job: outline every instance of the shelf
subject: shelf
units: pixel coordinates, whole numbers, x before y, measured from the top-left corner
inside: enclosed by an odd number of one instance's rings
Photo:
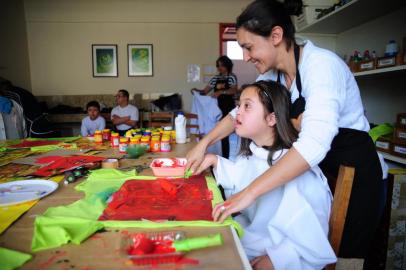
[[[392,155],[384,152],[378,151],[384,158],[384,159],[399,163],[405,165],[406,165],[406,158],[404,158]]]
[[[401,71],[406,71],[406,65],[400,65],[398,66],[390,67],[371,70],[359,72],[354,73],[354,77],[366,76],[375,74],[379,74],[383,73]]]
[[[378,0],[352,0],[352,1],[332,12],[324,16],[318,20],[298,30],[297,33],[309,33],[332,34],[338,34],[345,31],[396,10],[403,6],[406,6],[406,1],[402,0],[388,0],[384,1]]]

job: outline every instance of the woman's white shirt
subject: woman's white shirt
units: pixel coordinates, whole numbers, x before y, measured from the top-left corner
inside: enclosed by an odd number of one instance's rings
[[[244,228],[244,235],[241,240],[244,248],[250,259],[267,254],[271,259],[276,269],[321,269],[327,264],[335,262],[336,258],[327,238],[328,230],[328,223],[332,198],[327,182],[319,167],[315,166],[292,181],[259,197],[251,206],[244,210],[236,219]],[[214,171],[217,182],[223,186],[227,196],[237,193],[246,187],[257,177],[269,168],[267,161],[268,151],[251,143],[250,148],[254,155],[247,157],[238,156],[235,163],[218,156],[218,165]],[[286,150],[274,152],[273,158],[275,163],[288,151]]]

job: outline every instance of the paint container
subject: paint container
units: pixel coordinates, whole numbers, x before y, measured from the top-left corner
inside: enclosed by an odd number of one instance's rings
[[[170,136],[167,135],[163,135],[161,140],[160,151],[163,152],[170,152],[171,150],[171,141]]]
[[[114,148],[118,148],[119,146],[119,134],[117,133],[112,133],[111,136],[111,146]]]
[[[159,135],[157,136],[152,136],[151,140],[150,145],[151,152],[160,152],[160,137]]]
[[[145,147],[145,152],[150,152],[150,137],[148,136],[142,136],[140,141],[140,145]]]
[[[103,161],[101,166],[102,168],[111,169],[115,169],[119,167],[119,164],[117,159],[108,159],[104,161]]]
[[[121,139],[120,137],[119,148],[119,152],[122,153],[126,153],[126,152],[128,145],[128,138],[124,137],[122,137]]]
[[[104,129],[102,134],[103,140],[104,141],[110,141],[111,134],[110,129]]]
[[[102,132],[100,130],[96,130],[94,134],[94,139],[95,143],[101,144],[102,142],[103,144],[103,139]]]

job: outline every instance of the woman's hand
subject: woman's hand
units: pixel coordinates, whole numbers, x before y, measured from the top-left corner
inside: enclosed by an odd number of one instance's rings
[[[250,261],[251,267],[252,265],[253,270],[274,270],[273,264],[272,263],[268,255],[262,255],[264,256],[259,256]]]
[[[255,201],[255,198],[250,191],[247,188],[235,194],[228,199],[223,203],[217,204],[214,208],[212,214],[214,221],[217,221],[222,223],[227,217],[234,213],[240,212],[242,210],[246,208],[250,205]]]
[[[206,145],[202,139],[196,146],[187,153],[186,158],[187,160],[186,169],[190,169],[193,173],[194,175],[199,174],[204,170],[199,170],[199,168],[204,159],[206,150],[207,148],[207,143]]]
[[[222,93],[222,91],[215,91],[211,96],[214,98],[218,98]]]

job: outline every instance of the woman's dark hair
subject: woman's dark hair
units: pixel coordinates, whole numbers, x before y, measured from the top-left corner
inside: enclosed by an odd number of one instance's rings
[[[129,99],[129,92],[128,91],[124,89],[121,89],[117,91],[119,92],[128,99]]]
[[[90,109],[88,108],[90,107],[94,107],[98,109],[100,112],[100,106],[99,102],[95,101],[91,101],[89,102],[88,102],[86,106],[86,110]]]
[[[274,142],[272,146],[264,146],[265,149],[269,150],[268,160],[268,164],[272,166],[272,157],[275,152],[282,149],[289,149],[298,137],[298,133],[291,123],[289,114],[290,110],[290,95],[288,90],[281,84],[274,81],[259,81],[252,84],[244,85],[241,92],[248,88],[252,87],[256,89],[259,97],[260,102],[264,105],[265,111],[264,119],[269,114],[273,112],[275,113],[276,121],[274,138]],[[252,153],[249,147],[252,140],[247,138],[241,138],[241,143],[240,154],[244,156],[250,156]]]
[[[220,56],[216,61],[216,66],[217,68],[220,64],[226,68],[228,73],[231,73],[233,68],[233,64],[232,60],[228,57],[224,55],[222,56]]]
[[[243,12],[237,17],[236,28],[238,29],[242,27],[252,33],[265,37],[269,37],[274,26],[280,26],[283,30],[283,38],[285,39],[288,51],[290,49],[291,45],[295,43],[294,34],[295,36],[295,28],[289,15],[299,15],[302,11],[302,7],[303,5],[301,0],[285,0],[284,3],[274,0],[256,0],[247,6]]]

